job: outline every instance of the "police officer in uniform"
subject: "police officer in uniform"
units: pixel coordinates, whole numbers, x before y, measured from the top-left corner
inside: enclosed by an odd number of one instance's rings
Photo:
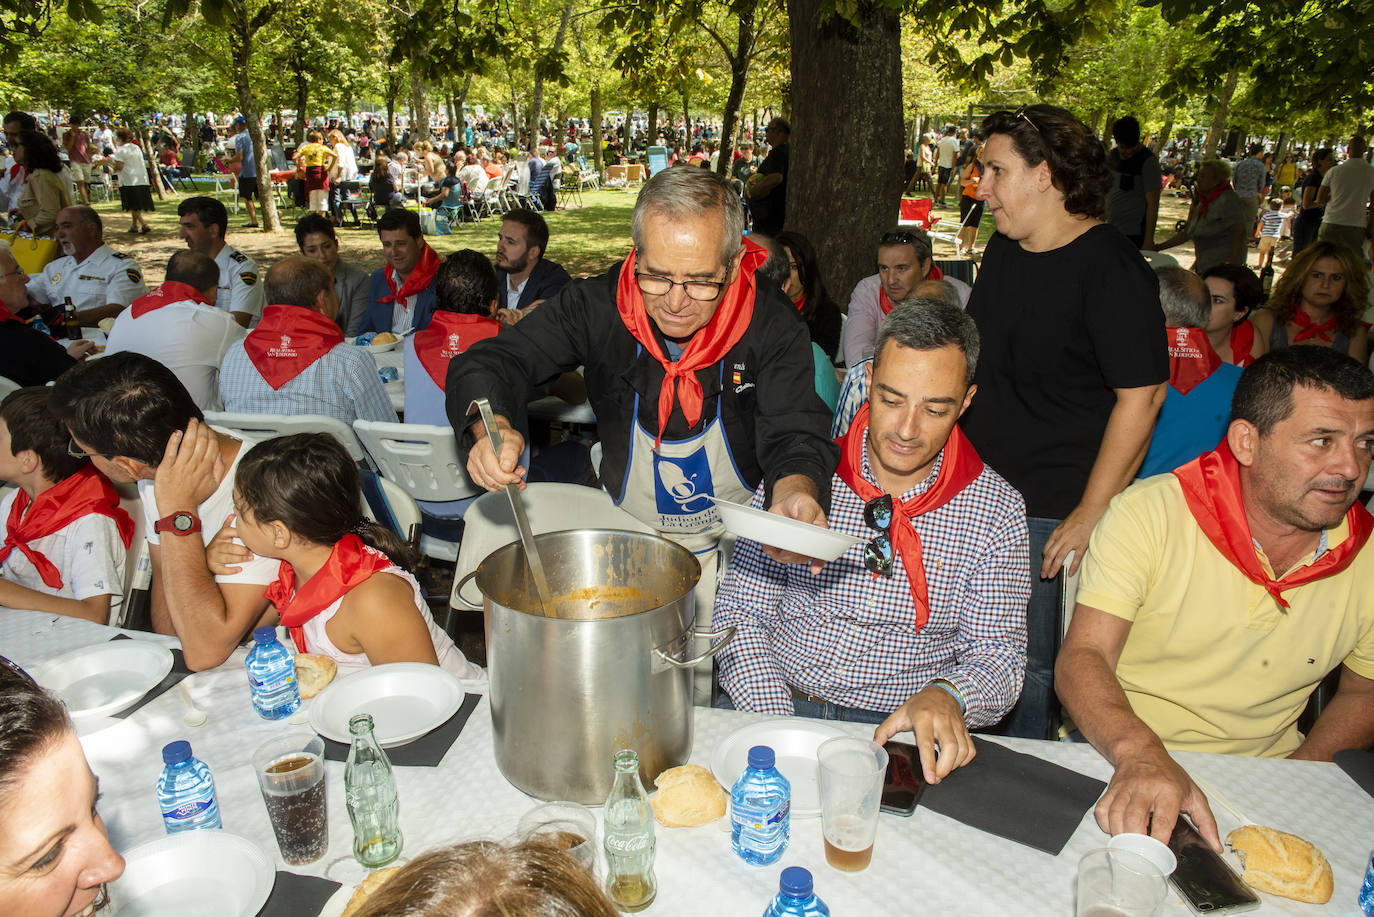
[[[140,267],[131,256],[111,249],[103,240],[103,225],[99,214],[89,206],[75,205],[58,212],[55,233],[65,255],[51,262],[40,272],[31,276],[27,286],[29,296],[36,303],[61,309],[66,298],[70,298],[76,309],[81,325],[94,326],[104,318],[116,316],[136,298],[148,291]]]
[[[180,237],[187,242],[188,248],[205,253],[215,260],[220,270],[216,307],[230,313],[245,329],[260,318],[264,303],[263,287],[259,284],[259,269],[253,260],[225,242],[228,222],[227,210],[219,200],[208,196],[197,196],[183,200],[178,207]]]

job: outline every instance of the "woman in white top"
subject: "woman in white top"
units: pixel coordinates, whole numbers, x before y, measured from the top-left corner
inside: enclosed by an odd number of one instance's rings
[[[127,127],[116,130],[116,137],[119,144],[110,158],[119,180],[119,188],[122,210],[131,213],[131,226],[128,232],[147,234],[151,228],[143,214],[154,210],[147,168],[143,152],[140,146],[134,142],[133,134]]]
[[[232,532],[256,555],[281,559],[279,579],[266,590],[284,625],[289,628],[298,651],[325,655],[347,667],[397,662],[417,662],[437,665],[463,679],[484,680],[484,670],[468,661],[433,620],[410,570],[410,549],[396,534],[362,517],[358,468],[340,444],[329,434],[300,434],[267,440],[253,447],[238,464],[234,497],[237,519]]]

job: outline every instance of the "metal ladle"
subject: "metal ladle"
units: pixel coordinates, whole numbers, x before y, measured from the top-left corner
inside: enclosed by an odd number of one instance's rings
[[[547,617],[557,617],[542,562],[538,553],[519,490],[515,484],[507,484],[505,488],[524,550],[527,562],[543,614]],[[473,401],[479,412],[494,453],[499,459],[502,442],[488,399],[483,398]]]

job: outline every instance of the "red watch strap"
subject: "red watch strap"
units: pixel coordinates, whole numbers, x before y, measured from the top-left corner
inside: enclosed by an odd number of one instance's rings
[[[159,519],[154,526],[154,531],[159,534],[170,533],[177,535],[186,535],[202,531],[201,520],[195,514],[187,512],[177,512]],[[175,520],[182,515],[190,520],[190,526],[184,529],[176,527]]]

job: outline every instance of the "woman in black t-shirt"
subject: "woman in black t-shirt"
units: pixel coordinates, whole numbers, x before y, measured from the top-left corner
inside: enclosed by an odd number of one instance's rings
[[[1291,258],[1296,258],[1306,246],[1315,241],[1324,213],[1324,207],[1317,204],[1317,195],[1324,176],[1336,163],[1332,148],[1321,148],[1313,154],[1312,165],[1299,182],[1296,192],[1298,199],[1297,212],[1292,223],[1293,246]]]

